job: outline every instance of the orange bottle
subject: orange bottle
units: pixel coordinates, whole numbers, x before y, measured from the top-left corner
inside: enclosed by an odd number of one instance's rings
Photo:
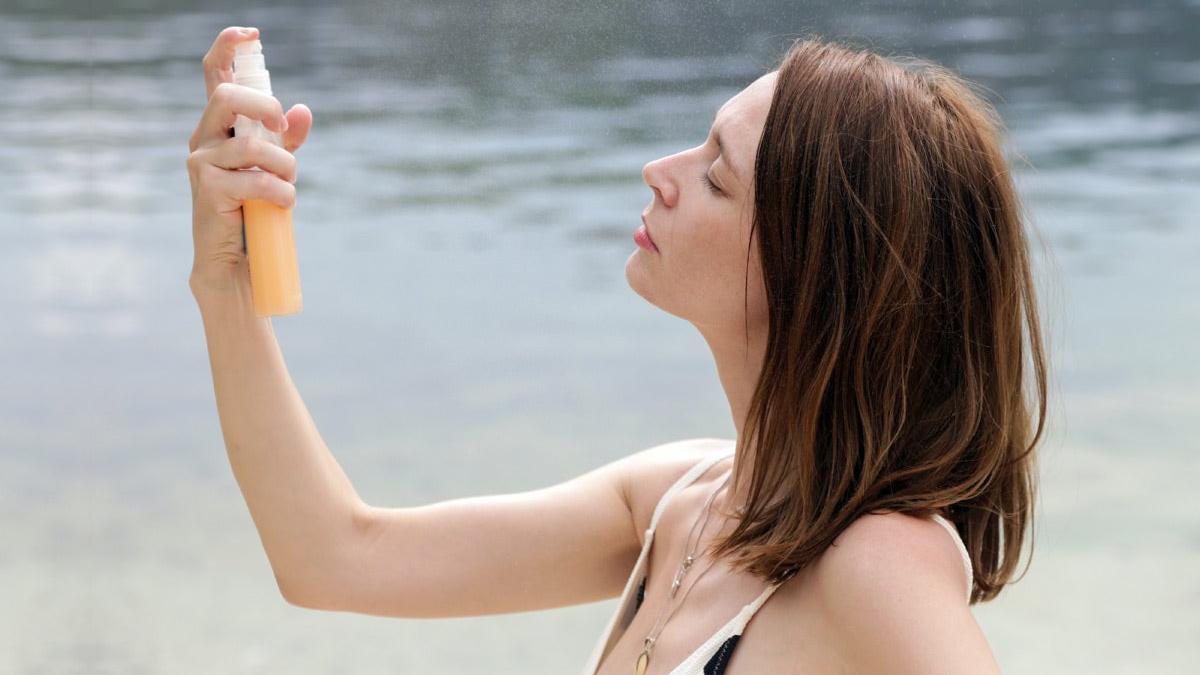
[[[256,316],[263,317],[300,313],[303,306],[291,210],[260,199],[250,199],[243,202],[244,229],[253,303]],[[237,44],[234,62],[234,83],[250,87],[272,95],[269,73],[266,69],[260,40],[252,40]],[[234,127],[235,136],[253,135],[282,147],[281,134],[267,130],[260,122],[238,114]],[[263,170],[255,167],[247,170],[258,171]]]

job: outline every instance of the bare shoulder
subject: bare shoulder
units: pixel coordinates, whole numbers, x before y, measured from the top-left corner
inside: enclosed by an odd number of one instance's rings
[[[637,452],[623,460],[625,464],[623,487],[640,538],[649,525],[654,509],[665,492],[696,463],[722,449],[729,447],[735,442],[727,439],[709,438],[695,438],[675,441],[651,447]]]
[[[965,572],[958,550],[947,530],[933,520],[896,512],[875,512],[858,518],[837,537],[818,563],[818,567],[835,575],[830,580],[846,581],[845,574],[861,582],[870,580],[911,579],[935,586],[937,590],[966,601]]]
[[[960,673],[1000,673],[997,663],[967,601],[965,572],[958,549],[946,529],[932,520],[894,512],[863,515],[843,531],[814,565],[811,576],[822,614],[828,617],[832,641],[843,659],[856,672],[870,672],[890,675]]]

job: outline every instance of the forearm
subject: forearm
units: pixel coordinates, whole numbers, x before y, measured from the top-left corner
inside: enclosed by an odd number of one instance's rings
[[[204,324],[219,417],[229,461],[282,592],[292,601],[328,591],[354,540],[362,505],[350,481],[324,443],[290,377],[269,319],[255,317],[249,287],[214,292],[192,287]]]

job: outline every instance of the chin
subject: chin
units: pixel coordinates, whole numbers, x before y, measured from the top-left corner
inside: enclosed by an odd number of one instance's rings
[[[636,250],[630,254],[625,263],[624,269],[626,282],[635,292],[641,293],[638,287],[641,280],[641,273],[640,266],[638,262],[638,251]]]
[[[627,283],[634,292],[652,304],[655,304],[650,294],[650,279],[648,279],[645,267],[641,261],[641,248],[636,248],[627,259],[625,265],[625,276]]]
[[[663,303],[670,304],[670,296],[663,293],[662,278],[653,276],[641,260],[641,249],[633,252],[626,261],[625,270],[626,280],[631,289],[651,305],[669,314],[684,318]]]

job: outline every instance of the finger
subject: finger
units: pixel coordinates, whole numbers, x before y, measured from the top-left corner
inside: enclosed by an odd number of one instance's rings
[[[246,86],[232,83],[222,83],[216,88],[205,109],[193,137],[193,148],[224,140],[229,137],[229,129],[234,126],[238,114],[261,121],[268,130],[282,133],[285,122],[280,102],[274,97]]]
[[[257,28],[232,26],[226,28],[219,33],[209,50],[203,58],[202,63],[205,77],[206,91],[206,98],[211,97],[213,93],[219,84],[232,81],[232,67],[236,45],[241,42],[255,39],[259,36]]]
[[[313,117],[308,107],[303,104],[296,104],[284,114],[288,122],[288,127],[282,135],[283,148],[293,153],[304,143],[311,128]]]
[[[296,163],[295,156],[286,150],[268,141],[252,136],[231,138],[207,151],[204,160],[216,166],[226,169],[239,169],[257,167],[270,172],[289,182],[294,182],[296,175]]]
[[[289,210],[294,206],[296,194],[294,185],[267,171],[241,170],[222,170],[212,169],[219,171],[220,175],[216,179],[218,188],[232,200],[240,202],[250,199],[262,199]]]

